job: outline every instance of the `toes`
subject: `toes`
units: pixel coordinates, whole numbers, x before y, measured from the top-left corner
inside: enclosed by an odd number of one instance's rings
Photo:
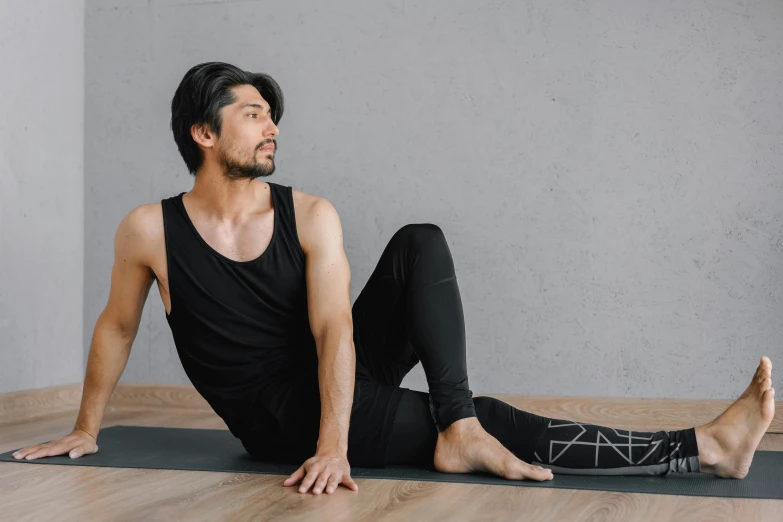
[[[755,380],[759,382],[763,382],[764,379],[772,377],[771,376],[771,369],[768,367],[763,367],[765,368],[760,368],[757,372],[755,379]]]
[[[550,480],[553,478],[553,474],[551,470],[540,466],[536,466],[538,469],[538,476],[543,480]]]
[[[502,474],[505,478],[513,480],[535,480],[539,481],[550,480],[554,477],[550,469],[535,465],[531,465],[519,460],[509,461],[504,464]]]

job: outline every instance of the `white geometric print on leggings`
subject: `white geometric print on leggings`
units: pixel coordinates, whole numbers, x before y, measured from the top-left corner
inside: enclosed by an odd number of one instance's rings
[[[592,455],[594,447],[594,459],[590,459],[595,468],[604,467],[616,467],[618,456],[627,466],[636,466],[644,464],[652,464],[651,460],[647,460],[667,438],[666,432],[659,432],[658,440],[653,440],[655,433],[643,432],[636,432],[635,436],[631,430],[623,430],[572,421],[562,421],[554,419],[549,421],[548,429],[558,428],[558,440],[549,440],[549,455],[548,464],[555,464],[559,459],[577,462],[585,463],[588,450]],[[664,454],[656,463],[661,463],[673,458],[682,445],[679,441],[669,454]],[[579,440],[589,431],[595,433],[595,441],[587,440]],[[544,462],[536,452],[533,453],[539,462]],[[647,448],[647,451],[634,450],[634,448]],[[639,458],[634,462],[634,454]],[[605,448],[602,455],[601,447]],[[670,446],[676,444],[672,442]]]

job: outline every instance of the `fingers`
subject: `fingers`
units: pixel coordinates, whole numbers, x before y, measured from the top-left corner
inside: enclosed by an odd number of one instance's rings
[[[329,478],[326,489],[326,493],[329,494],[333,493],[336,490],[340,483],[339,477],[335,474],[332,474]]]
[[[314,489],[312,493],[319,494],[329,478],[330,474],[324,470],[322,471],[322,467],[316,464],[312,465],[308,469],[305,463],[298,469],[287,479],[283,483],[284,486],[291,486],[302,480],[299,490],[300,493],[306,493],[317,479],[321,478]]]
[[[12,454],[13,457],[19,459],[25,458],[29,453],[36,450],[39,446],[31,446],[33,447],[29,447],[23,448]]]
[[[358,486],[352,478],[348,475],[347,475],[343,477],[342,483],[344,484],[350,489],[354,491],[358,491]]]
[[[295,484],[301,480],[301,484],[299,488],[299,493],[306,493],[312,488],[313,494],[318,495],[325,491],[328,494],[332,493],[342,484],[354,491],[358,491],[358,486],[350,476],[349,467],[347,463],[340,465],[336,465],[332,462],[325,465],[323,461],[319,462],[317,458],[309,459],[288,478],[283,483],[284,486],[290,486]]]
[[[314,494],[320,494],[327,482],[331,475],[327,470],[324,470],[319,476],[315,484],[313,491]]]
[[[287,479],[283,483],[284,486],[290,486],[296,484],[300,480],[301,480],[304,475],[305,471],[304,469],[304,465],[302,465]]]
[[[358,486],[348,474],[333,473],[329,474],[327,479],[327,471],[324,471],[319,478],[313,491],[314,494],[320,494],[323,485],[326,484],[326,488],[325,493],[330,494],[332,493],[338,488],[340,484],[343,484],[350,489],[354,491],[358,491]]]
[[[37,458],[43,456],[47,456],[46,453],[51,447],[51,442],[45,443],[27,447],[19,450],[12,455],[16,458],[21,459],[23,458],[29,460]]]
[[[310,488],[313,484],[317,478],[319,474],[319,470],[314,469],[311,467],[303,481],[299,489],[299,493],[306,493]]]
[[[96,453],[98,450],[97,444],[94,449],[86,446],[79,446],[71,450],[69,454],[70,458],[77,458],[89,453]]]
[[[31,460],[43,457],[68,454],[72,458],[76,458],[89,453],[96,453],[98,449],[95,438],[91,436],[88,437],[73,433],[67,436],[51,441],[23,448],[12,454],[13,458]]]
[[[63,450],[57,451],[57,448],[54,446],[40,445],[33,449],[23,454],[20,458],[24,458],[26,460],[32,460],[43,457],[58,455],[64,453],[68,450]]]
[[[358,486],[349,475],[334,472],[328,469],[316,470],[311,468],[301,485],[299,489],[299,493],[307,493],[312,485],[313,494],[319,495],[324,491],[328,494],[332,493],[338,488],[341,483],[345,484],[348,488],[354,491],[358,491]]]

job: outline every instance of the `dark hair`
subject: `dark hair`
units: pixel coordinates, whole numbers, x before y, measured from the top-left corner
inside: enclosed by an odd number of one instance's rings
[[[249,72],[224,62],[208,62],[194,66],[185,74],[176,91],[171,103],[171,126],[175,141],[190,173],[195,176],[204,161],[203,153],[191,136],[190,128],[195,124],[206,123],[219,137],[222,123],[220,112],[221,107],[235,103],[237,98],[230,88],[235,86],[247,84],[254,86],[270,106],[272,119],[276,125],[282,116],[284,105],[282,91],[276,81],[266,74]]]

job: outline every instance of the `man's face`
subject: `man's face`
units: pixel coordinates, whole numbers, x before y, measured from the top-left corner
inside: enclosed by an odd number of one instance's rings
[[[221,135],[218,139],[215,150],[218,162],[223,168],[227,177],[232,180],[251,179],[269,176],[275,171],[274,154],[277,147],[274,137],[280,132],[272,120],[269,105],[261,96],[256,88],[250,85],[240,85],[232,89],[238,98],[236,102],[221,109],[222,119]]]

